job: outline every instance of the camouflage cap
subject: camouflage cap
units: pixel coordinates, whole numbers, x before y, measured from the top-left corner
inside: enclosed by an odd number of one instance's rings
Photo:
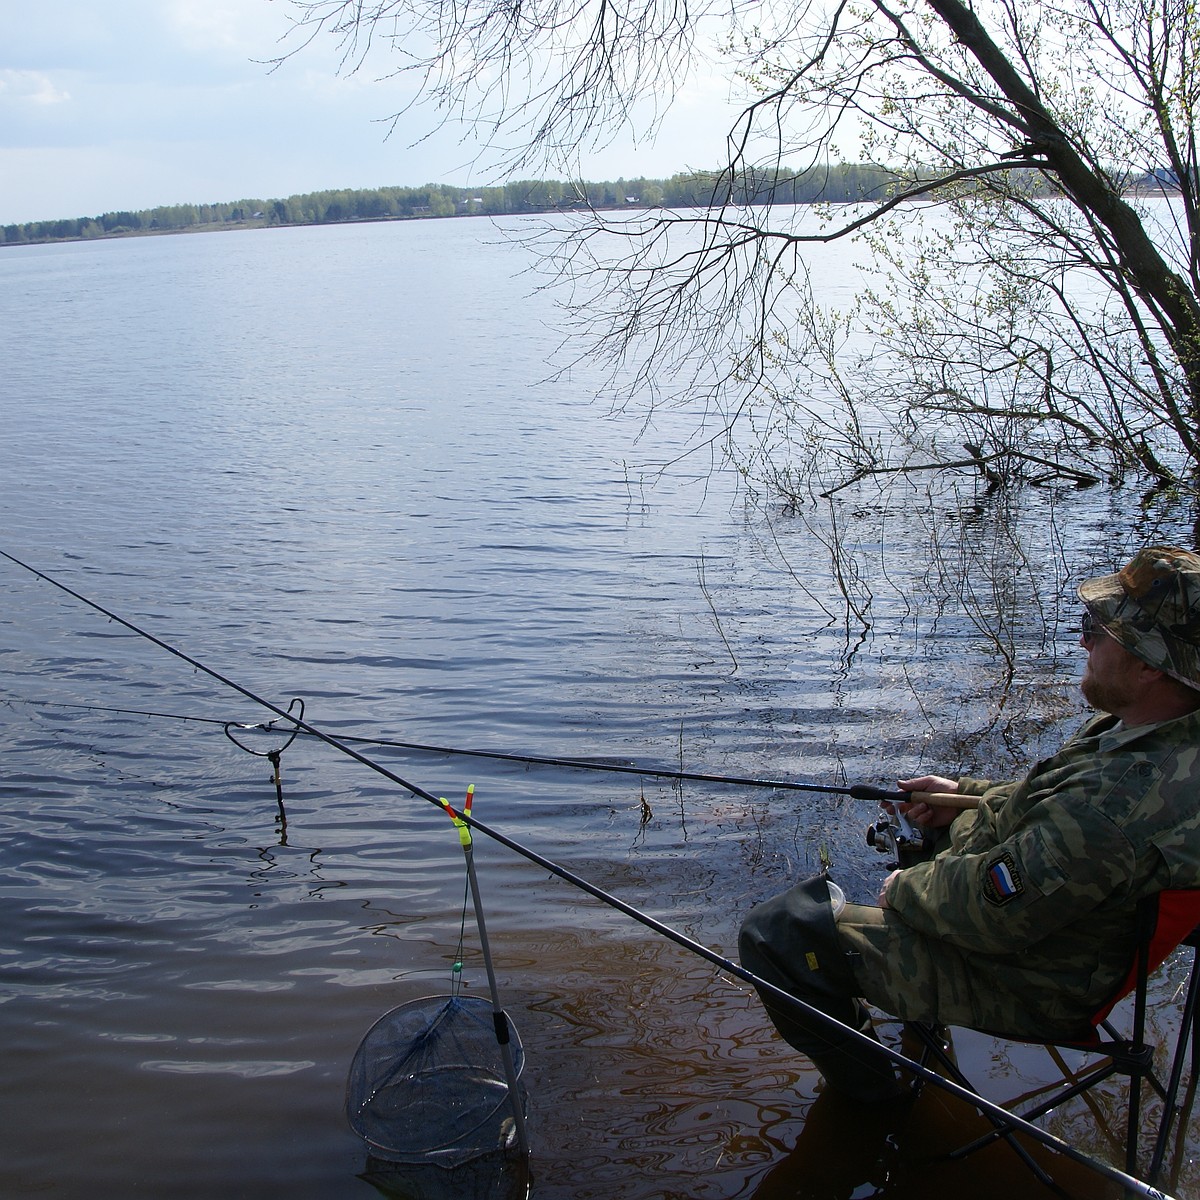
[[[1094,618],[1120,644],[1152,666],[1191,687],[1200,689],[1200,555],[1180,548],[1155,546],[1140,551],[1119,573],[1090,579],[1079,586],[1078,594]]]

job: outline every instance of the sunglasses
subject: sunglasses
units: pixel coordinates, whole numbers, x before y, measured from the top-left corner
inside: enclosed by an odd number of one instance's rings
[[[1092,612],[1085,608],[1081,620],[1081,634],[1085,648],[1090,649],[1099,635],[1104,633],[1103,627],[1095,622]]]

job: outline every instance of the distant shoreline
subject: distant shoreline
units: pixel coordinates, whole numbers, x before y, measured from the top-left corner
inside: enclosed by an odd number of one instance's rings
[[[799,174],[787,169],[742,173],[732,178],[726,173],[701,171],[675,175],[668,179],[622,179],[604,182],[522,181],[497,186],[470,189],[434,184],[361,190],[344,189],[302,194],[266,201],[251,199],[211,204],[185,204],[109,212],[98,216],[0,225],[0,248],[176,234],[487,216],[494,218],[523,215],[553,216],[582,211],[643,211],[661,208],[676,210],[732,206],[838,204],[871,202],[885,196],[896,181],[895,173],[873,164],[815,167]],[[1170,182],[1146,176],[1127,190],[1130,196],[1170,195],[1177,191]]]
[[[623,179],[597,182],[550,180],[528,180],[487,187],[464,188],[440,184],[321,191],[268,200],[248,198],[229,202],[159,206],[151,209],[111,211],[96,216],[0,225],[0,246],[43,244],[169,233],[408,220],[466,216],[558,215],[570,211],[710,207],[715,203],[744,204],[789,204],[856,201],[883,194],[895,180],[894,172],[872,165],[830,165],[798,173],[786,168],[742,172],[734,177],[715,171],[682,172],[667,179]]]
[[[16,242],[0,241],[0,250],[25,246],[77,243],[248,230],[303,228],[307,227],[454,219],[486,216],[491,214],[479,213],[445,214],[444,215],[424,214],[405,216],[351,217],[336,221],[302,221],[282,223],[250,219],[163,229],[131,229],[87,235],[34,238]],[[573,210],[564,209],[559,211],[568,212]]]

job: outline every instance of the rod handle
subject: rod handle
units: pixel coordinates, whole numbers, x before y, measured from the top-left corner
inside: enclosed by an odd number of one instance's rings
[[[972,809],[978,807],[978,797],[951,793],[936,793],[887,789],[871,785],[858,784],[846,789],[852,798],[893,804],[917,802],[924,802],[935,805],[964,809]]]
[[[964,810],[977,808],[980,797],[955,793],[936,793],[915,791],[905,794],[905,801],[910,802],[922,802],[935,806],[955,808]]]

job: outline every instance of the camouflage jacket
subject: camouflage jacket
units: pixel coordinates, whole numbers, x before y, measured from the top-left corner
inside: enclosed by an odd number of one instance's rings
[[[1007,990],[1063,1020],[1072,1012],[1082,1017],[1100,1005],[1127,971],[1132,955],[1135,902],[1166,887],[1200,888],[1200,714],[1199,710],[1170,722],[1125,729],[1109,714],[1092,718],[1057,754],[1036,764],[1021,782],[998,784],[967,778],[959,780],[960,791],[981,796],[978,810],[964,812],[952,825],[950,847],[931,861],[910,867],[893,880],[887,897],[892,912],[916,933],[954,947]]]

